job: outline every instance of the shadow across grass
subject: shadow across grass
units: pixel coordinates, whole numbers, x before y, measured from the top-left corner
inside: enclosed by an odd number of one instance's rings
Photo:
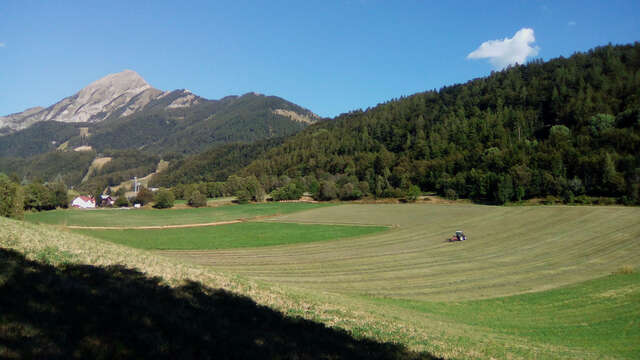
[[[288,317],[267,307],[258,305],[249,298],[218,289],[209,288],[193,281],[176,288],[161,284],[161,278],[151,278],[138,271],[121,266],[98,267],[86,265],[67,265],[55,266],[26,259],[21,253],[0,248],[0,358],[91,358],[264,359],[436,359],[428,354],[411,352],[401,345],[354,338],[348,332],[329,328],[322,324],[300,318]]]

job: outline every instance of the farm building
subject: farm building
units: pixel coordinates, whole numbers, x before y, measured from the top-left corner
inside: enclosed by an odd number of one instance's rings
[[[71,205],[73,207],[86,209],[87,208],[95,208],[95,201],[92,197],[84,196],[77,196],[73,201]]]
[[[113,206],[115,202],[115,200],[113,200],[111,196],[107,195],[101,195],[101,202],[100,206],[104,207],[107,206]]]

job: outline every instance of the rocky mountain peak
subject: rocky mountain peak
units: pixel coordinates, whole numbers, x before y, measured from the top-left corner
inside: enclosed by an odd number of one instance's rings
[[[5,117],[0,117],[0,128],[7,127],[13,130],[23,129],[37,122],[44,121],[74,122],[96,122],[104,120],[115,114],[117,116],[125,116],[141,109],[162,92],[151,87],[139,74],[132,70],[125,70],[118,73],[110,74],[93,82],[74,95],[66,98],[47,108],[30,109],[24,112]]]
[[[51,120],[69,122],[76,122],[99,121],[104,119],[113,112],[122,106],[126,105],[132,98],[151,88],[151,87],[141,76],[134,71],[130,70],[126,70],[121,72],[108,75],[90,84],[75,95],[73,100],[73,104],[60,113],[54,115],[50,118],[45,118],[45,120]],[[107,115],[96,118],[97,115],[101,113]]]
[[[204,119],[210,119],[212,114],[225,106],[246,107],[261,107],[268,108],[273,115],[287,118],[295,122],[307,125],[316,122],[319,118],[314,114],[307,110],[291,104],[280,98],[254,93],[248,93],[240,97],[236,96],[226,97],[219,101],[208,100],[200,97],[188,90],[184,89],[163,92],[154,88],[133,70],[126,70],[107,75],[91,83],[72,96],[66,97],[57,103],[45,108],[38,107],[29,109],[20,113],[0,117],[0,137],[25,129],[38,122],[51,121],[69,123],[95,123],[104,121],[109,122],[116,119],[130,116],[137,113],[143,113],[148,106],[160,111],[168,111],[174,115],[195,106],[209,105],[206,109],[211,112]],[[245,101],[235,104],[230,100],[244,97]]]
[[[132,70],[125,70],[118,73],[110,74],[100,79],[93,82],[79,92],[79,94],[84,94],[86,93],[91,94],[96,91],[119,93],[133,92],[138,93],[151,87],[139,74]]]

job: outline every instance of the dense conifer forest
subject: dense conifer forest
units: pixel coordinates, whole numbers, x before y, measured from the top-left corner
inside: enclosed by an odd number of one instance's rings
[[[255,175],[263,184],[270,183],[270,179],[285,176],[295,179],[311,177],[336,187],[336,194],[345,186],[380,197],[397,195],[417,185],[423,191],[434,191],[449,198],[465,197],[483,202],[502,203],[537,197],[555,197],[570,202],[585,196],[614,197],[625,203],[638,203],[640,182],[640,43],[631,45],[599,47],[588,52],[544,62],[540,60],[510,67],[487,77],[390,101],[365,111],[355,111],[310,127],[260,156],[239,173],[245,176]]]
[[[184,158],[176,158],[170,162],[170,167],[165,171],[158,174],[153,178],[152,183],[155,186],[170,186],[180,184],[186,184],[204,182],[215,182],[224,181],[231,175],[242,169],[258,156],[266,151],[283,143],[283,138],[276,138],[248,144],[244,143],[236,143],[218,146],[212,148],[202,153]]]
[[[158,154],[170,153],[198,154],[213,146],[237,142],[249,143],[266,139],[294,134],[306,127],[307,123],[296,121],[273,111],[277,109],[284,109],[311,116],[311,112],[276,96],[266,96],[250,93],[240,96],[229,96],[219,100],[209,100],[201,99],[200,103],[189,107],[166,110],[172,98],[168,96],[149,105],[142,111],[126,117],[98,123],[94,130],[94,134],[89,140],[89,144],[98,150],[107,149],[141,149]]]

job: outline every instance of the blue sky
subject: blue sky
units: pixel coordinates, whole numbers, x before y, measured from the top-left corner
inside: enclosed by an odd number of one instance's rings
[[[488,49],[479,49],[484,42],[512,38],[523,29],[525,57],[554,58],[608,43],[621,44],[640,40],[640,1],[368,1],[113,1],[21,1],[5,0],[0,2],[0,115],[18,112],[32,106],[49,106],[105,75],[127,69],[135,70],[153,86],[163,90],[186,88],[201,96],[212,99],[251,91],[283,97],[323,116],[334,116],[354,109],[370,107],[393,98],[485,76],[510,58],[468,57],[473,51],[500,50],[500,42],[487,43]]]

